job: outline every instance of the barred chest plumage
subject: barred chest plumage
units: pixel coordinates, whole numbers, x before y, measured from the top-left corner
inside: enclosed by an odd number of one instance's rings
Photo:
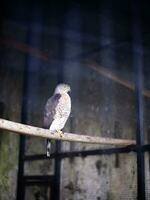
[[[66,122],[65,118],[68,118],[69,114],[70,116],[71,108],[71,101],[70,96],[66,93],[63,94],[62,93],[58,103],[56,111],[56,119],[57,117],[60,118],[64,118],[65,122]]]

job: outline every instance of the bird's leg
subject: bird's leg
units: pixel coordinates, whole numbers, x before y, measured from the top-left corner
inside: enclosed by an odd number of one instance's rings
[[[60,130],[56,130],[56,134],[57,133],[62,137],[64,133]]]

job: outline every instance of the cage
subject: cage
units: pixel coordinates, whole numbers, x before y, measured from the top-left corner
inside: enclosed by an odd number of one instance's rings
[[[53,151],[49,159],[46,155],[46,138],[15,134],[13,130],[6,131],[0,126],[0,200],[7,200],[113,200],[150,200],[150,180],[149,167],[150,161],[149,154],[150,148],[149,143],[150,125],[149,116],[150,100],[149,79],[150,75],[149,64],[149,28],[148,24],[149,14],[147,5],[139,1],[86,1],[73,0],[69,1],[20,1],[9,1],[1,7],[1,33],[0,48],[1,52],[0,67],[0,118],[10,121],[43,128],[43,113],[45,104],[48,98],[53,95],[53,91],[58,83],[68,83],[71,88],[71,101],[72,107],[70,116],[64,128],[64,132],[78,134],[79,138],[83,135],[108,139],[108,144],[97,144],[56,140],[53,145]]]

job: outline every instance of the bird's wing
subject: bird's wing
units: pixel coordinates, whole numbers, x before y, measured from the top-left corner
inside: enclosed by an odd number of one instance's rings
[[[56,113],[56,108],[58,104],[61,97],[61,94],[56,94],[54,95],[48,99],[48,100],[45,106],[44,113],[44,120],[43,124],[44,128],[49,129],[50,126],[55,117]]]

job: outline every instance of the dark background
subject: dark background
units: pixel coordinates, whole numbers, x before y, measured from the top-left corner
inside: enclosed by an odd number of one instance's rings
[[[136,139],[137,120],[135,90],[134,91],[136,72],[134,66],[140,64],[143,68],[143,82],[144,130],[145,144],[149,143],[150,123],[149,109],[150,105],[150,70],[149,66],[150,48],[149,4],[145,1],[83,1],[5,1],[0,9],[0,79],[0,114],[3,118],[41,127],[43,119],[43,109],[46,101],[52,94],[57,82],[64,82],[70,84],[72,91],[71,95],[72,101],[72,111],[71,116],[66,125],[65,131],[96,136],[130,139]],[[60,174],[55,174],[55,180],[60,188],[60,196],[62,200],[83,199],[89,200],[94,199],[112,200],[137,199],[137,176],[136,153],[131,153],[96,156],[67,158],[59,160]],[[18,167],[19,135],[1,131],[0,138],[0,199],[4,200],[11,199],[16,199]],[[24,175],[48,175],[53,177],[57,160],[54,159],[34,161],[25,163]],[[25,199],[48,199],[52,184],[38,186],[37,185],[25,187]],[[37,138],[27,137],[25,144],[25,155],[45,154],[45,140]],[[105,146],[80,144],[63,142],[60,148],[62,152],[69,151],[107,148]],[[145,153],[146,193],[146,198],[149,199],[149,182],[150,178],[149,169],[149,153]]]

